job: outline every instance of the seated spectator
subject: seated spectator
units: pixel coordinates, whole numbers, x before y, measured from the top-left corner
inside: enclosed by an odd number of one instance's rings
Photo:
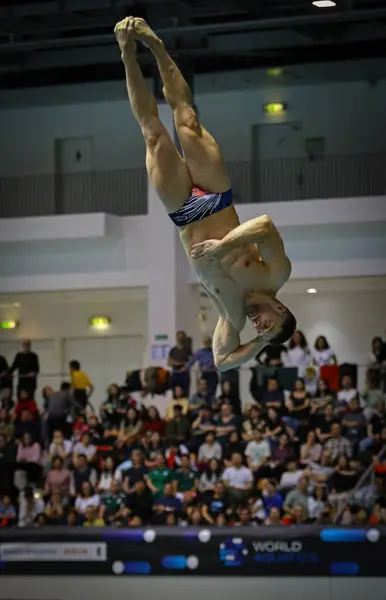
[[[165,431],[165,422],[160,416],[158,409],[154,406],[150,406],[147,411],[146,417],[143,423],[142,435],[146,436],[148,434],[157,433],[161,439],[163,438]]]
[[[41,425],[40,420],[33,417],[32,413],[27,410],[22,410],[21,414],[19,419],[15,421],[15,430],[14,435],[15,439],[19,441],[23,438],[24,434],[28,433],[34,440],[40,441],[41,437]]]
[[[97,449],[91,442],[91,437],[88,431],[81,436],[81,440],[74,445],[73,450],[72,458],[74,463],[75,463],[80,455],[85,456],[90,464],[94,463],[96,459]]]
[[[195,498],[198,492],[199,478],[199,474],[196,470],[191,468],[190,459],[186,454],[181,457],[181,466],[176,470],[174,480],[174,489],[177,496],[184,502],[189,502]]]
[[[231,381],[226,380],[221,383],[221,395],[217,398],[216,405],[213,407],[217,410],[221,409],[220,408],[222,403],[226,402],[232,406],[232,412],[236,415],[241,415],[241,400],[235,388]]]
[[[149,488],[152,492],[155,498],[159,498],[164,490],[164,485],[167,483],[172,483],[174,479],[174,475],[171,469],[169,469],[165,461],[165,456],[161,453],[159,453],[156,458],[156,466],[150,470],[145,478],[147,482]]]
[[[294,517],[295,512],[294,510],[296,506],[300,506],[303,508],[305,517],[308,517],[308,483],[305,477],[301,476],[298,481],[295,489],[289,491],[285,498],[283,508],[284,512]]]
[[[305,508],[303,504],[296,504],[293,509],[291,521],[291,525],[296,525],[296,526],[309,524],[312,522],[309,518],[308,516],[308,512]]]
[[[88,464],[86,456],[82,455],[78,455],[75,463],[74,468],[71,473],[71,483],[70,488],[72,496],[80,495],[82,489],[83,483],[88,482],[90,486],[95,487],[97,480],[97,474],[95,468]]]
[[[253,484],[253,474],[251,470],[243,465],[243,454],[235,453],[232,458],[232,466],[227,467],[223,473],[223,482],[230,499],[232,506],[235,508],[246,501]]]
[[[308,423],[310,404],[310,397],[305,388],[305,384],[303,379],[299,378],[295,381],[294,389],[287,402],[288,416],[283,417],[283,421],[287,424],[286,425],[296,432],[298,429],[300,424],[305,421]]]
[[[104,430],[96,414],[91,414],[88,419],[88,433],[90,437],[90,441],[92,445],[99,446],[104,445]]]
[[[326,404],[323,410],[321,408],[321,413],[318,418],[317,423],[316,432],[316,436],[319,442],[323,445],[331,436],[332,426],[338,422],[338,417],[335,415],[333,406],[330,404]]]
[[[382,404],[384,408],[386,404],[386,398],[383,390],[379,387],[379,383],[376,377],[374,377],[370,374],[368,374],[367,379],[367,384],[366,388],[362,394],[365,409],[364,412],[366,419],[370,419],[373,414],[373,409],[380,404]]]
[[[240,506],[237,511],[236,520],[233,524],[235,526],[249,527],[250,526],[256,526],[256,522],[253,519],[249,508],[244,506]]]
[[[342,379],[342,389],[338,393],[337,400],[338,398],[338,404],[342,409],[344,411],[350,403],[351,399],[358,396],[358,391],[353,387],[353,383],[351,378],[349,375],[345,375]]]
[[[243,440],[248,441],[252,439],[253,435],[253,430],[257,428],[261,428],[262,424],[262,420],[260,416],[260,410],[258,405],[253,404],[248,411],[248,414],[242,425],[242,432],[243,430],[242,436]]]
[[[132,493],[135,489],[135,482],[144,478],[148,471],[147,467],[145,465],[143,453],[138,449],[134,449],[131,454],[131,458],[132,466],[127,470],[123,471],[122,476],[122,488],[125,493],[128,494]]]
[[[14,433],[14,425],[11,416],[5,409],[0,409],[0,435],[4,435],[7,441],[13,439]]]
[[[314,431],[308,431],[307,439],[305,443],[301,445],[300,452],[300,460],[302,464],[307,464],[310,462],[319,462],[322,452],[322,445],[317,442],[316,435]]]
[[[44,513],[48,520],[51,525],[56,525],[65,524],[66,512],[66,499],[63,498],[60,489],[54,489],[51,494],[49,499],[45,506]]]
[[[166,482],[163,487],[163,493],[161,493],[157,499],[156,497],[153,504],[154,520],[154,524],[165,524],[166,518],[166,514],[171,512],[176,514],[177,516],[181,513],[183,506],[181,499],[176,496],[173,484],[169,482]]]
[[[335,406],[335,399],[334,395],[329,388],[328,384],[324,379],[319,379],[316,392],[311,398],[310,403],[310,419],[313,424],[316,425],[318,424],[318,418],[324,414],[324,410],[327,404],[331,404],[333,410]]]
[[[0,527],[14,526],[17,522],[17,514],[16,507],[12,504],[11,494],[3,494],[0,500]]]
[[[30,484],[36,484],[41,476],[42,472],[42,451],[40,445],[31,438],[30,434],[25,433],[21,441],[18,442],[17,447],[17,454],[16,458],[17,464],[17,470],[16,475],[19,470],[25,471],[29,485]]]
[[[354,445],[356,444],[365,437],[366,429],[366,420],[364,416],[363,411],[360,405],[358,397],[353,397],[349,403],[349,408],[343,417],[341,423],[344,436]]]
[[[352,447],[349,440],[341,435],[341,427],[339,423],[333,423],[331,429],[331,437],[327,441],[324,447],[326,452],[328,452],[331,457],[332,461],[335,461],[340,455],[344,455],[349,458],[351,458],[353,452]]]
[[[213,491],[208,492],[203,496],[202,513],[204,521],[211,525],[216,525],[216,518],[220,515],[226,516],[231,510],[230,504],[224,486],[221,482],[217,482]]]
[[[313,494],[309,496],[308,501],[308,512],[309,518],[315,521],[320,518],[322,511],[326,508],[327,498],[326,490],[324,485],[319,484],[314,487]]]
[[[213,431],[207,431],[205,438],[205,442],[199,447],[197,460],[199,464],[208,464],[212,459],[216,459],[221,462],[223,451],[222,447],[216,440],[215,435]]]
[[[183,415],[188,415],[189,402],[188,398],[183,395],[183,390],[180,386],[176,386],[173,391],[173,397],[167,404],[165,414],[165,421],[167,422],[172,420],[175,416],[175,407],[178,406],[180,407]]]
[[[272,508],[276,508],[280,511],[283,505],[283,499],[281,495],[277,492],[277,488],[275,482],[271,480],[268,480],[264,488],[263,495],[263,504],[265,511],[265,517],[268,518],[271,513]]]
[[[133,447],[139,443],[143,424],[140,418],[139,412],[134,407],[130,407],[127,412],[125,417],[122,419],[118,436],[117,443],[118,448],[125,448],[128,454],[129,454]]]
[[[213,397],[209,394],[207,381],[204,379],[200,379],[198,382],[198,388],[196,393],[191,396],[188,407],[189,414],[192,420],[198,417],[201,408],[206,405],[213,406]]]
[[[104,521],[106,525],[114,525],[118,526],[124,523],[127,523],[127,519],[130,513],[127,509],[128,496],[121,488],[120,482],[113,480],[108,490],[104,490],[100,497],[101,503],[99,514]]]
[[[144,525],[150,522],[152,516],[153,496],[144,479],[138,479],[134,485],[134,490],[127,499],[126,506],[130,517],[139,517]]]
[[[74,507],[79,515],[85,515],[87,507],[91,506],[94,507],[100,507],[100,496],[94,492],[94,488],[93,488],[88,481],[84,481],[81,486],[81,491],[77,496],[75,500]]]
[[[99,517],[98,510],[98,506],[88,505],[85,512],[86,518],[86,519],[83,523],[84,528],[85,527],[104,527],[105,523],[103,519]]]
[[[22,411],[27,411],[31,414],[33,419],[38,418],[39,413],[38,408],[34,399],[30,397],[27,391],[21,389],[19,395],[14,411],[15,419],[21,419]]]
[[[275,507],[272,507],[270,511],[269,515],[265,521],[264,520],[264,525],[273,526],[277,526],[281,525],[281,514],[279,509]]]
[[[38,515],[42,514],[44,510],[44,503],[42,499],[38,497],[35,497],[32,488],[28,487],[20,494],[19,500],[19,504],[18,527],[24,527],[33,526],[36,519]]]
[[[328,497],[329,502],[333,505],[338,512],[340,512],[355,486],[357,482],[358,478],[356,471],[351,466],[347,457],[343,454],[335,459],[336,466],[335,467],[335,471],[331,476],[328,482],[330,493]]]
[[[213,418],[213,414],[211,409],[208,405],[204,405],[200,410],[198,416],[192,424],[191,434],[192,438],[189,443],[189,446],[192,451],[197,451],[200,445],[204,443],[207,433],[210,432],[215,433],[216,428],[215,425],[215,421]]]
[[[63,459],[59,456],[54,456],[52,460],[52,468],[48,472],[45,479],[44,492],[45,496],[50,496],[55,490],[59,490],[63,498],[64,497],[69,497],[71,492],[71,473],[68,468],[64,464]]]
[[[202,474],[200,478],[199,485],[199,492],[204,493],[210,491],[214,491],[216,485],[221,479],[221,474],[222,472],[220,460],[216,458],[212,458],[208,463],[206,469]]]
[[[270,444],[271,448],[275,448],[277,445],[279,437],[285,432],[285,425],[282,419],[279,415],[276,409],[269,407],[267,413],[267,414],[262,424],[261,430],[263,431],[265,437]]]
[[[306,368],[312,363],[312,357],[305,336],[301,331],[297,330],[294,333],[288,345],[288,350],[285,359],[285,367],[294,367],[298,368],[299,377],[302,377]]]
[[[323,450],[320,461],[320,463],[310,462],[304,471],[304,475],[308,477],[312,488],[319,485],[325,484],[334,471],[330,454]]]
[[[187,417],[183,411],[183,407],[178,404],[175,404],[173,410],[174,411],[173,418],[166,423],[166,428],[165,433],[168,444],[178,444],[185,443],[189,436],[190,429],[190,425],[189,421]]]
[[[372,351],[368,359],[368,365],[371,367],[381,367],[385,365],[386,361],[386,345],[383,341],[381,337],[378,336],[373,338],[372,343]]]
[[[72,360],[69,364],[71,379],[71,387],[75,401],[79,406],[81,411],[84,412],[89,404],[90,398],[95,388],[86,372],[82,370],[80,362],[76,360]]]
[[[239,439],[240,437],[238,431],[234,430],[229,434],[228,441],[225,446],[223,454],[224,458],[224,462],[225,466],[232,466],[232,457],[234,453],[239,453],[244,456],[245,447],[245,443]]]
[[[280,479],[280,488],[284,490],[291,489],[295,487],[304,475],[304,470],[300,469],[296,460],[289,460],[283,473]]]
[[[288,435],[285,433],[280,436],[278,446],[273,449],[271,458],[269,463],[271,470],[271,477],[279,480],[282,474],[286,467],[287,463],[294,459],[295,455],[293,447],[290,444]]]
[[[371,450],[379,443],[381,434],[385,424],[385,408],[384,403],[380,403],[379,405],[375,405],[372,409],[372,416],[369,420],[366,427],[366,436],[360,441],[359,446],[359,452],[365,452]]]
[[[262,410],[266,413],[269,408],[275,409],[279,413],[277,414],[282,414],[283,410],[284,410],[285,398],[283,390],[280,388],[278,380],[274,378],[270,378],[267,382],[267,387],[266,391],[262,395],[261,402]]]
[[[88,425],[86,417],[84,414],[79,414],[81,415],[77,415],[73,424],[73,441],[76,442],[80,441],[84,433],[88,432]]]
[[[232,410],[232,406],[228,403],[224,402],[221,406],[219,415],[216,421],[216,436],[217,442],[224,446],[226,445],[229,436],[233,431],[237,431],[239,427],[239,418],[235,415]]]
[[[120,423],[126,412],[125,406],[122,407],[120,387],[116,384],[110,384],[107,391],[107,399],[100,405],[100,416],[103,427],[107,430],[113,430],[118,431]]]
[[[253,433],[253,438],[247,445],[245,452],[248,467],[254,473],[255,481],[263,477],[266,472],[265,467],[271,455],[271,449],[268,441],[264,438],[262,433],[259,429],[255,429]]]
[[[143,443],[143,446],[145,458],[145,466],[149,469],[153,468],[156,464],[156,457],[163,449],[163,445],[162,445],[160,436],[157,432],[153,432],[150,437],[146,437]]]
[[[196,506],[192,507],[188,514],[188,519],[187,524],[194,527],[198,527],[204,524],[205,522],[203,518],[201,508]]]
[[[313,359],[316,366],[320,367],[328,365],[337,365],[337,359],[335,354],[333,350],[331,349],[325,336],[318,336],[315,343],[313,354]]]
[[[108,456],[102,459],[100,472],[98,482],[96,486],[96,491],[99,493],[104,493],[108,492],[111,488],[112,484],[114,480],[116,467],[114,460],[112,456]]]
[[[55,430],[53,433],[52,441],[49,447],[48,452],[48,460],[52,463],[54,457],[58,457],[62,459],[64,466],[69,466],[72,454],[73,445],[70,440],[64,439],[63,432],[60,430]]]

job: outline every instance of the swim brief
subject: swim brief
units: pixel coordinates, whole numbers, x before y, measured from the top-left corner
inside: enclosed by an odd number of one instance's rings
[[[193,186],[191,194],[182,207],[168,215],[178,227],[182,227],[194,222],[199,221],[228,207],[232,205],[232,191],[230,188],[227,192],[217,193],[207,192]]]

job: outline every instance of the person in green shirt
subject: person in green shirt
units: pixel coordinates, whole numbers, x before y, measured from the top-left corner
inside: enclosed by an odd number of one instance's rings
[[[198,489],[199,479],[199,473],[191,468],[189,455],[183,455],[181,458],[181,467],[176,471],[175,478],[175,492],[183,496],[184,501],[188,501],[195,497],[197,493]]]
[[[171,483],[174,479],[174,475],[172,470],[166,464],[164,455],[162,453],[158,453],[155,458],[156,466],[148,472],[147,476],[145,476],[149,488],[152,492],[154,498],[160,498],[163,494],[163,490],[165,483]]]
[[[100,515],[104,520],[106,524],[113,524],[121,521],[125,516],[124,512],[127,502],[127,494],[122,492],[120,483],[117,481],[113,481],[110,490],[102,496],[102,502],[100,511]]]

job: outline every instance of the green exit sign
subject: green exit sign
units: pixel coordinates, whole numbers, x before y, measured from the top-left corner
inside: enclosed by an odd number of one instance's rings
[[[3,329],[14,329],[18,326],[17,325],[16,321],[12,320],[5,320],[0,322],[0,328]]]
[[[167,341],[169,338],[168,334],[156,334],[154,337],[155,341]]]

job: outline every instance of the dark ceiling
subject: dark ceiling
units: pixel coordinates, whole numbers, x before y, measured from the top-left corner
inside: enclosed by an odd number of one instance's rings
[[[305,63],[337,61],[386,56],[386,0],[337,0],[334,8],[315,8],[310,0],[146,0],[140,2],[125,0],[16,0],[8,1],[0,0],[0,89],[67,83],[114,80],[122,77],[119,53],[113,33],[114,24],[127,15],[143,16],[164,40],[176,60],[198,73],[234,70]],[[140,59],[146,75],[152,75],[153,64],[147,52],[141,52]]]

